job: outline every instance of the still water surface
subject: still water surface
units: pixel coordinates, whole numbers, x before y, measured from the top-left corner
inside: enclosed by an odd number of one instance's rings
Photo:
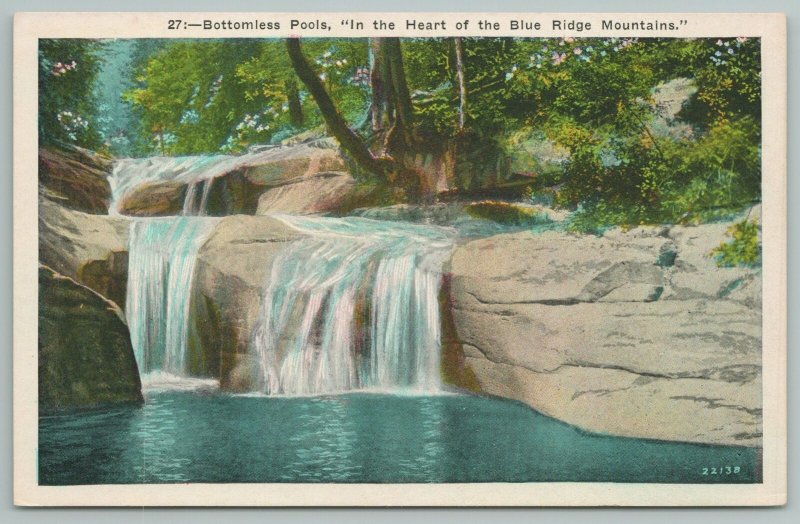
[[[422,396],[399,396],[364,394],[297,398],[224,395],[217,393],[166,391],[148,393],[146,405],[109,411],[41,417],[39,429],[39,482],[44,485],[139,483],[228,482],[484,482],[579,481],[726,483],[757,482],[759,461],[754,449],[652,441],[590,434],[540,414],[519,403],[490,398],[458,395]]]

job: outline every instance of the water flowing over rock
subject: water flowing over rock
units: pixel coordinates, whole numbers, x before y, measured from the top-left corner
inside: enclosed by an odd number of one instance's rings
[[[286,147],[277,146],[238,156],[216,155],[178,157],[156,157],[117,160],[110,180],[113,197],[111,207],[112,213],[135,216],[165,216],[186,213],[185,205],[194,213],[201,207],[206,215],[221,216],[236,214],[263,214],[269,212],[315,213],[332,211],[346,198],[353,183],[343,158],[323,140]]]
[[[254,344],[260,367],[260,388],[268,394],[316,394],[365,389],[391,391],[406,389],[431,392],[439,389],[440,327],[438,298],[442,266],[452,245],[452,234],[444,229],[397,224],[354,218],[340,219],[281,216],[282,220],[307,235],[292,243],[275,258],[263,298],[260,320],[255,331]]]
[[[290,147],[268,148],[237,157],[221,156],[119,160],[103,197],[79,212],[79,193],[46,179],[40,187],[39,236],[40,283],[40,362],[56,390],[40,392],[44,410],[140,399],[138,381],[129,377],[138,367],[149,385],[158,373],[180,383],[194,376],[218,379],[223,390],[281,395],[313,395],[355,390],[429,392],[438,390],[441,378],[462,388],[519,400],[548,415],[592,431],[636,437],[751,446],[761,445],[761,268],[718,268],[708,253],[722,242],[731,223],[610,229],[600,236],[570,234],[563,231],[496,233],[495,229],[460,224],[461,204],[361,210],[362,217],[338,218],[268,215],[279,211],[297,214],[330,212],[347,200],[354,185],[336,151],[304,143]],[[89,352],[88,359],[112,374],[77,369],[66,351]],[[454,224],[462,241],[447,263],[457,238],[454,230],[429,224]],[[110,198],[111,216],[93,213]],[[102,168],[89,179],[105,181]],[[130,331],[120,317],[124,305]],[[758,206],[748,216],[758,218]]]
[[[618,435],[696,442],[759,446],[761,441],[761,335],[760,284],[740,289],[738,296],[726,291],[732,281],[761,282],[760,269],[720,268],[705,254],[725,239],[725,224],[703,226],[643,227],[629,231],[613,230],[601,237],[548,232],[539,235],[516,233],[473,241],[457,249],[452,260],[452,299],[456,335],[482,391],[523,401],[544,413],[589,430]]]
[[[273,261],[288,244],[301,236],[300,232],[272,216],[238,216],[222,217],[198,253],[188,338],[191,370],[195,373],[219,376],[221,388],[231,391],[245,392],[257,389],[256,381],[257,369],[256,359],[251,352],[252,333],[259,316],[261,298]]]
[[[131,332],[131,337],[137,361],[142,372],[160,371],[179,376],[187,375],[187,337],[189,321],[189,309],[198,251],[210,233],[215,223],[214,218],[182,217],[138,220],[131,224],[128,288],[126,310]]]
[[[213,230],[218,220],[205,217],[210,189],[213,185],[215,171],[224,172],[220,165],[226,162],[219,157],[187,158],[166,160],[138,173],[120,174],[126,170],[115,169],[112,187],[114,194],[114,210],[118,212],[119,198],[137,184],[162,177],[164,165],[170,166],[184,176],[186,185],[181,215],[161,218],[138,218],[132,220],[129,247],[128,291],[126,301],[126,310],[131,328],[131,337],[137,361],[142,373],[157,375],[156,380],[163,384],[161,377],[166,376],[168,382],[174,382],[173,378],[207,374],[216,377],[216,370],[190,368],[188,336],[191,319],[191,306],[198,252]]]

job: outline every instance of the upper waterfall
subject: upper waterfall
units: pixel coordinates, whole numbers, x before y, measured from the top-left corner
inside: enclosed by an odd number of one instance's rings
[[[157,157],[121,159],[117,161],[109,178],[109,182],[111,189],[111,202],[109,209],[109,214],[118,214],[120,202],[136,188],[145,185],[163,182],[172,182],[183,183],[190,187],[209,181],[234,169],[246,159],[242,156],[209,155],[205,156]],[[194,198],[194,191],[187,191],[185,203]]]
[[[289,149],[276,146],[265,146],[260,150],[240,155],[225,155],[221,154],[169,157],[126,158],[117,160],[109,178],[111,193],[110,214],[119,214],[122,201],[138,187],[163,183],[173,183],[187,186],[184,209],[191,203],[198,204],[196,190],[201,186],[205,186],[201,197],[207,200],[212,181],[217,178],[237,170],[253,165],[258,165],[286,155]]]

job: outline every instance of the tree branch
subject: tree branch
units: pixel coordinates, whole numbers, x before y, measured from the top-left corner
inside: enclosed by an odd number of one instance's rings
[[[286,42],[287,50],[293,67],[296,73],[316,102],[321,112],[329,131],[338,141],[342,147],[360,167],[371,173],[385,175],[392,165],[390,159],[374,157],[364,141],[354,131],[350,129],[345,120],[340,114],[321,81],[304,56],[298,38],[288,38]]]

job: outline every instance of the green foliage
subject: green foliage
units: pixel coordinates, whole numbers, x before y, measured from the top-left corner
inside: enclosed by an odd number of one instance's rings
[[[707,39],[569,38],[463,38],[463,57],[466,103],[461,107],[454,41],[450,38],[415,38],[402,41],[403,62],[412,98],[419,157],[439,159],[452,169],[450,189],[471,192],[528,185],[531,199],[574,210],[572,228],[595,231],[611,225],[634,225],[658,222],[696,222],[727,216],[760,199],[760,41],[747,38]],[[222,152],[238,153],[255,144],[271,143],[321,127],[324,122],[314,101],[296,77],[282,41],[259,39],[122,41],[43,40],[40,47],[40,133],[43,143],[66,141],[122,153],[175,155]],[[368,39],[304,39],[303,50],[342,115],[378,152],[383,144],[381,135],[371,136],[369,109],[371,98]],[[658,90],[665,85],[681,85],[678,95],[660,96]],[[121,79],[97,78],[98,71]],[[122,48],[127,59],[111,56]],[[458,125],[461,110],[465,115],[465,126]],[[683,105],[669,101],[689,97]],[[74,60],[78,67],[61,70]]]
[[[98,54],[102,46],[98,41],[78,39],[40,39],[39,44],[39,141],[41,145],[64,144],[73,144],[89,148],[99,148],[102,142],[96,123],[97,105],[92,92],[99,65]]]
[[[678,221],[702,221],[720,214],[725,215],[727,210],[737,210],[758,200],[760,195],[760,125],[749,117],[744,117],[732,122],[721,122],[716,124],[705,134],[695,141],[681,143],[670,151],[672,161],[675,166],[675,176],[669,191],[664,197],[664,206],[669,211],[668,216]]]
[[[239,115],[248,108],[244,86],[235,80],[236,65],[255,54],[258,43],[248,40],[238,40],[234,42],[208,41],[172,41],[149,58],[137,80],[140,86],[126,94],[126,98],[141,110],[141,133],[149,138],[154,150],[163,154],[184,154],[217,152],[223,147]]]
[[[421,121],[423,131],[444,139],[449,139],[459,134],[457,113],[459,104],[455,64],[456,60],[453,39],[447,38],[430,39],[411,39],[404,41],[403,49],[408,81],[414,97],[415,110]],[[464,64],[466,88],[468,93],[467,126],[486,139],[497,133],[507,130],[516,119],[508,97],[504,95],[504,76],[515,47],[515,40],[506,38],[464,38]]]
[[[562,164],[567,158],[565,150],[548,139],[543,132],[526,127],[522,127],[516,132],[509,135],[504,144],[504,148],[510,159],[510,171],[515,174],[524,175],[530,178],[529,187],[525,198],[532,199],[541,198],[546,195],[547,202],[533,202],[552,205],[553,192],[551,188],[561,181],[563,174]]]
[[[733,237],[730,241],[724,242],[712,250],[710,256],[716,257],[717,265],[721,267],[746,266],[751,267],[761,264],[761,245],[758,237],[759,229],[758,223],[755,219],[751,220],[745,219],[728,228],[728,236]]]
[[[472,217],[489,220],[503,224],[525,226],[538,224],[548,221],[547,217],[535,209],[501,201],[484,201],[470,204],[465,207],[465,211]]]
[[[644,223],[703,220],[722,216],[760,199],[760,133],[758,104],[760,97],[758,42],[746,38],[726,41],[613,39],[564,39],[555,43],[536,40],[526,42],[530,58],[528,65],[512,66],[508,76],[524,93],[539,91],[538,100],[549,100],[548,109],[538,117],[551,140],[568,151],[555,200],[557,205],[578,210],[571,224],[576,229],[594,231],[610,225],[635,225]],[[684,75],[695,78],[695,95],[683,109],[670,115],[653,97],[656,84]],[[659,132],[655,129],[667,127],[682,118],[689,130],[683,133]]]
[[[256,40],[241,39],[234,41],[170,41],[148,58],[137,77],[138,86],[124,95],[141,115],[141,134],[146,137],[156,152],[173,155],[221,152],[241,152],[250,145],[267,143],[320,125],[322,121],[317,109],[310,97],[299,88],[282,40]],[[341,39],[325,40],[314,39],[306,42],[305,51],[312,57],[322,79],[342,113],[352,121],[364,117],[368,93],[357,76],[357,70],[366,68],[366,40]]]
[[[690,41],[686,44],[685,61],[687,68],[687,75],[694,77],[698,87],[698,94],[684,109],[681,116],[704,130],[715,125],[728,123],[739,118],[748,117],[760,122],[761,110],[761,70],[760,39],[741,38],[709,39]]]
[[[135,74],[147,61],[152,54],[169,42],[161,39],[120,39],[105,41],[99,56],[102,60],[95,80],[94,95],[97,111],[97,126],[103,139],[103,149],[115,156],[128,157],[150,153],[149,137],[143,136],[139,125],[142,114],[125,99],[124,94],[136,86]]]

